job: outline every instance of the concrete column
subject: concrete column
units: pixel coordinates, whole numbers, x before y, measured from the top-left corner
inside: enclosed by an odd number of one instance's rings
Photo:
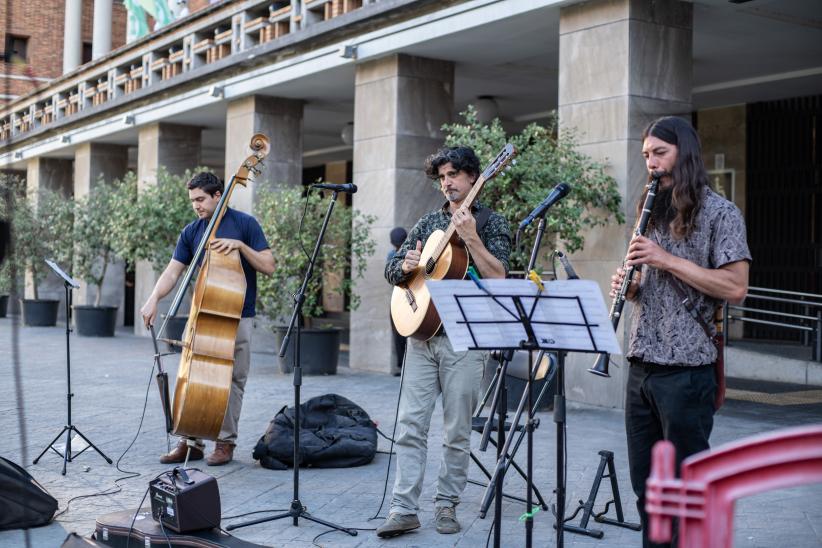
[[[94,0],[93,29],[92,54],[92,59],[96,59],[105,55],[111,50],[112,22],[112,0]]]
[[[586,235],[585,250],[571,257],[580,277],[598,280],[608,305],[609,277],[622,262],[635,221],[635,208],[647,178],[641,151],[641,132],[650,121],[662,115],[690,116],[692,79],[692,4],[675,0],[599,0],[561,8],[560,14],[559,109],[560,133],[577,130],[580,151],[607,165],[609,174],[618,181],[627,223],[622,226],[614,225],[591,231]],[[566,384],[569,399],[611,407],[623,407],[628,363],[620,356],[612,356],[611,379],[599,378],[585,371],[595,361],[592,355],[576,354],[568,360]],[[630,322],[631,306],[627,305],[618,333],[623,349],[627,348],[627,326]]]
[[[64,27],[63,73],[66,74],[82,64],[82,45],[81,28],[82,20],[82,0],[66,0],[65,4]]]
[[[35,201],[35,208],[37,193],[42,189],[47,189],[57,192],[70,199],[72,195],[72,160],[39,157],[30,159],[27,164],[26,182],[27,186],[27,192]],[[49,272],[38,285],[38,298],[43,299],[59,299],[58,321],[65,321],[65,292],[63,283],[50,270],[44,262],[40,267],[41,271]],[[34,298],[34,280],[28,271],[25,276],[25,298]],[[59,265],[67,269],[70,265]]]
[[[200,165],[201,135],[201,128],[192,126],[158,123],[140,128],[138,140],[138,187],[143,188],[157,183],[157,171],[160,166],[165,167],[168,172],[174,174],[181,174],[187,169],[192,169]],[[135,334],[147,336],[148,332],[143,326],[139,311],[152,291],[160,272],[155,272],[149,262],[141,261],[135,266],[135,307],[134,318]],[[174,292],[161,301],[159,308],[160,313],[166,313]],[[187,307],[183,305],[178,313],[187,314]],[[187,192],[186,188],[181,188],[179,192]]]
[[[269,189],[276,183],[286,183],[292,185],[300,185],[302,180],[302,162],[303,142],[302,135],[303,101],[259,96],[249,96],[229,103],[226,116],[225,173],[226,183],[230,179],[243,162],[251,153],[249,146],[252,136],[256,133],[263,133],[270,139],[271,149],[265,161],[260,174],[256,175],[247,188],[237,187],[232,195],[231,207],[251,213],[259,192]]]
[[[409,230],[422,214],[438,206],[444,200],[422,171],[425,158],[443,145],[444,137],[440,129],[443,123],[450,122],[453,115],[454,65],[450,62],[400,55],[390,56],[358,65],[356,74],[353,177],[358,187],[353,204],[356,209],[378,217],[370,232],[377,243],[377,251],[369,259],[365,279],[358,281],[355,290],[361,298],[360,307],[351,314],[350,365],[354,368],[390,372],[393,362],[389,316],[391,287],[384,278],[385,257],[390,247],[389,234],[393,227],[402,226]]]
[[[99,184],[110,184],[114,179],[122,177],[127,170],[128,150],[127,146],[96,143],[85,143],[76,147],[74,166],[74,195],[76,200],[84,199],[93,193]],[[125,288],[125,266],[122,260],[116,259],[108,265],[101,292],[101,304],[105,306],[118,306],[117,325],[123,325]],[[82,281],[75,297],[75,303],[81,305],[94,305],[98,289],[90,286]]]

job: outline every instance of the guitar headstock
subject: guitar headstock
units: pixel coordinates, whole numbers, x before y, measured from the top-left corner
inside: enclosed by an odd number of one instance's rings
[[[511,143],[507,143],[499,153],[491,164],[483,171],[482,176],[486,181],[494,177],[511,162],[517,151]]]

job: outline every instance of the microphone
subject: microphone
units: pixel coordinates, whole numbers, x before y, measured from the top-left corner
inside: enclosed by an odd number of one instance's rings
[[[533,222],[534,218],[542,217],[548,209],[568,194],[571,190],[570,186],[565,183],[560,183],[553,189],[546,199],[535,208],[519,225],[519,230],[522,230]]]
[[[353,194],[357,192],[357,186],[354,184],[343,184],[321,183],[315,183],[317,184],[312,184],[312,188],[331,190],[337,192],[348,192]]]
[[[556,257],[558,258],[566,273],[567,279],[579,279],[579,277],[576,273],[574,269],[566,255],[562,252],[557,250],[555,253]]]

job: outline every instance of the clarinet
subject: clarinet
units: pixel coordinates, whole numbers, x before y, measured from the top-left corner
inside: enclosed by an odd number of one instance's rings
[[[612,303],[609,318],[615,331],[619,324],[629,288],[635,273],[641,269],[641,265],[631,265],[626,272],[619,290]],[[646,186],[647,193],[639,220],[633,233],[634,236],[644,235],[649,222],[660,179],[665,173],[659,172],[654,172],[650,183]],[[610,359],[608,353],[601,353],[594,365],[588,371],[598,376],[609,377],[608,366]],[[623,269],[626,264],[623,260]]]

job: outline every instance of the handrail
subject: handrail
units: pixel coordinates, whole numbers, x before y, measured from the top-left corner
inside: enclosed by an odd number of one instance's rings
[[[822,363],[822,295],[817,294],[756,287],[749,287],[749,293],[746,297],[746,306],[725,304],[723,308],[724,325],[727,326],[729,321],[738,321],[784,328],[803,332],[803,345],[813,345],[813,359]],[[805,314],[802,314],[755,308],[755,303],[747,303],[748,299],[780,303],[797,306],[805,309]],[[754,292],[803,297],[820,300],[820,302],[806,300],[777,297],[753,293]],[[777,321],[763,318],[762,316],[785,318],[797,321],[790,323],[786,321]],[[723,331],[725,346],[729,346],[728,335],[728,328]],[[816,309],[816,316],[810,315],[812,308]],[[739,313],[734,315],[731,311]]]

